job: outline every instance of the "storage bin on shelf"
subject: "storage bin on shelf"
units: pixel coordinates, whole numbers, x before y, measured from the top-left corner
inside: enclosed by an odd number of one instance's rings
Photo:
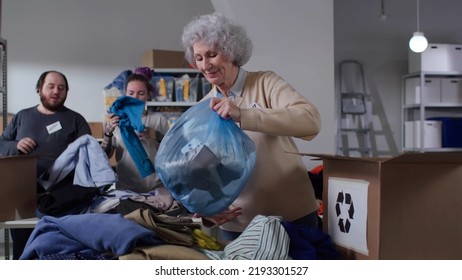
[[[423,84],[423,89],[421,89],[421,82],[420,77],[413,77],[405,80],[405,105],[420,104],[422,101],[424,104],[435,103],[441,103],[442,99],[441,78],[433,77],[425,77]]]
[[[458,148],[462,147],[462,118],[458,117],[436,117],[432,118],[429,118],[429,120],[434,121],[440,121],[442,125],[441,126],[442,143],[442,147],[447,148]]]
[[[421,143],[421,121],[405,121],[405,139],[404,148],[441,148],[442,146],[442,138],[441,133],[442,129],[442,125],[441,121],[437,120],[426,120],[423,125],[424,125],[424,143],[423,147]]]
[[[155,91],[153,100],[160,102],[195,102],[199,100],[202,96],[202,92],[200,90],[200,74],[190,73],[185,73],[178,76],[171,73],[157,73],[151,78],[151,83],[153,86]]]
[[[155,90],[153,98],[153,100],[158,101],[165,101],[169,102],[173,101],[174,91],[175,77],[169,74],[163,75],[157,74],[152,77],[151,82]]]
[[[462,79],[460,78],[451,77],[447,78],[441,79],[441,99],[442,103],[451,103],[462,104]]]
[[[409,50],[409,73],[421,71],[447,72],[455,71],[453,72],[458,72],[462,71],[462,45],[442,44],[438,44],[430,43],[425,51],[421,53],[416,53]]]
[[[199,77],[191,77],[189,76],[191,75],[185,74],[180,77],[175,78],[175,101],[180,102],[195,102],[197,101],[199,86]]]

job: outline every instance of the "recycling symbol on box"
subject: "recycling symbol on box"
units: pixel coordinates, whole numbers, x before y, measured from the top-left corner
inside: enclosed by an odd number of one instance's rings
[[[353,220],[354,212],[354,205],[352,199],[351,194],[347,193],[344,193],[343,191],[338,193],[337,199],[335,207],[337,217],[339,217],[338,225],[341,232],[348,233],[351,227],[351,223],[350,220]]]

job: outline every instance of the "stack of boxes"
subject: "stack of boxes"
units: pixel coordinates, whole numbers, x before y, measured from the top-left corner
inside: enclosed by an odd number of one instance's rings
[[[418,105],[422,103],[425,107],[437,107],[446,108],[462,106],[462,45],[436,44],[430,44],[424,52],[420,53],[409,52],[409,73],[424,73],[424,81],[421,82],[422,75],[416,75],[405,80],[405,92],[404,101],[405,105]],[[404,148],[445,148],[462,147],[462,118],[455,111],[455,114],[443,109],[444,114],[437,112],[432,115],[426,115],[423,125],[420,120],[414,120],[406,121],[404,125]],[[423,127],[424,146],[421,145],[421,131]]]

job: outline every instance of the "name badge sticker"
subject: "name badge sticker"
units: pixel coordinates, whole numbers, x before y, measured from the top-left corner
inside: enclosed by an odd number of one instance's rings
[[[54,123],[49,125],[46,127],[49,134],[55,133],[56,132],[62,129],[62,127],[59,121],[58,121]]]

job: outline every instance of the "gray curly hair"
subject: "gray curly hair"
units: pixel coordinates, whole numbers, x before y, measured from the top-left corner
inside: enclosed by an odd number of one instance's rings
[[[196,64],[193,48],[194,44],[198,42],[203,42],[208,46],[214,48],[237,66],[242,66],[248,62],[252,54],[253,46],[251,41],[247,34],[245,29],[241,26],[233,24],[230,20],[218,12],[207,15],[203,15],[196,18],[186,25],[183,31],[182,41],[185,51],[185,57],[188,62],[195,66]]]

